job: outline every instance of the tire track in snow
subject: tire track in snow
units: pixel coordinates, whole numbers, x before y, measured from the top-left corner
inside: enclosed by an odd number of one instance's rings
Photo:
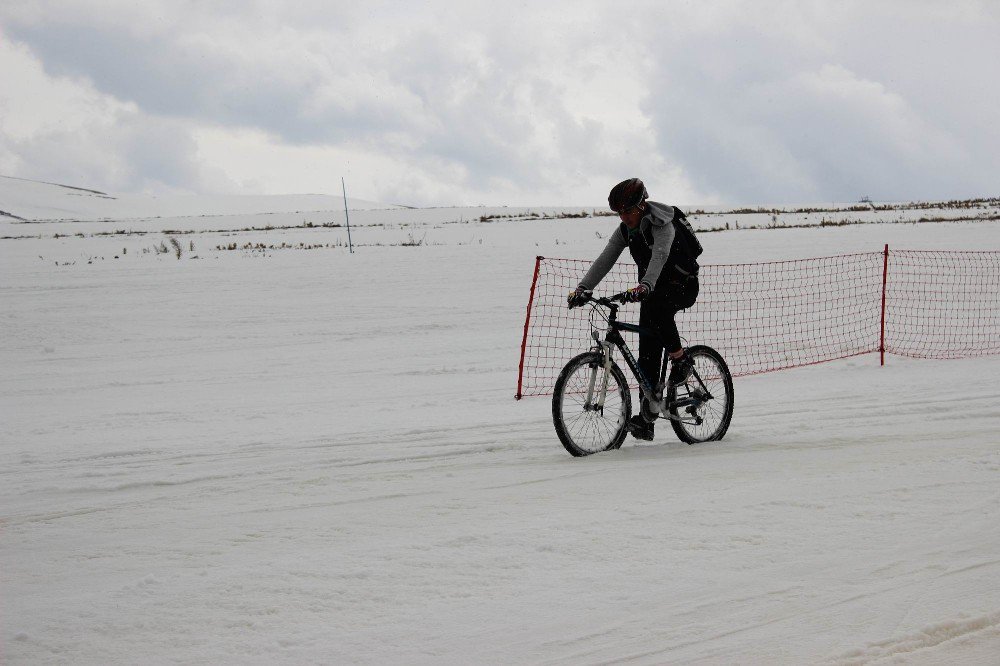
[[[986,641],[1000,641],[1000,611],[971,618],[959,618],[945,621],[923,627],[919,632],[875,642],[869,642],[864,648],[848,651],[830,659],[826,663],[838,666],[857,666],[885,661],[892,661],[896,664],[901,659],[923,650],[936,647],[950,641],[965,638],[976,638]]]

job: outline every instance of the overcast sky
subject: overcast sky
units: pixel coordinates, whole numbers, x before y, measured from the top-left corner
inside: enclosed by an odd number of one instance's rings
[[[681,204],[787,203],[951,198],[1000,195],[1000,1],[861,2],[472,2],[268,1],[3,0],[0,4],[0,174],[123,192],[274,193],[339,193],[342,175],[353,197],[413,205],[601,205],[612,184],[631,175],[644,178],[654,199]]]

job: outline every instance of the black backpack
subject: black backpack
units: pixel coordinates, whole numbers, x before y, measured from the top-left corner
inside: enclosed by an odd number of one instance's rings
[[[675,214],[673,220],[675,232],[675,240],[666,264],[668,268],[679,273],[683,276],[697,275],[699,268],[697,258],[702,254],[703,249],[684,213],[678,208],[674,206]]]

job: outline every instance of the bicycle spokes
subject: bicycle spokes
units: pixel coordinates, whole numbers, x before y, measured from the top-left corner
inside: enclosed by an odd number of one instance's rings
[[[693,364],[693,369],[689,377],[678,386],[670,386],[668,392],[668,410],[673,428],[682,441],[690,443],[718,440],[725,434],[732,416],[732,380],[728,368],[720,355],[709,347],[700,346],[689,349]]]

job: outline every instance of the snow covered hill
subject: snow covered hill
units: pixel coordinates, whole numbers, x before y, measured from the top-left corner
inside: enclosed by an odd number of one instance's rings
[[[556,439],[546,398],[513,401],[521,329],[535,255],[594,258],[614,225],[613,217],[569,218],[559,211],[448,209],[360,212],[353,256],[346,248],[346,230],[315,217],[240,215],[104,222],[1,222],[0,271],[0,659],[6,663],[529,663],[992,664],[1000,650],[1000,358],[929,362],[871,356],[737,380],[734,421],[724,442],[688,447],[662,428],[652,445],[629,440],[621,451],[573,460]],[[747,262],[899,247],[926,249],[1000,249],[1000,222],[988,219],[894,225],[892,217],[927,214],[890,211],[881,223],[818,226],[823,213],[783,213],[776,220],[811,220],[809,228],[782,228],[766,213],[700,214],[702,233],[706,263]],[[752,214],[776,228],[745,228]]]
[[[0,210],[8,216],[30,221],[73,220],[117,220],[135,218],[283,213],[303,211],[343,211],[344,201],[342,197],[315,194],[255,196],[239,195],[182,195],[162,196],[123,194],[111,194],[86,188],[0,176]],[[348,208],[356,210],[386,209],[401,208],[353,198],[348,198]]]

